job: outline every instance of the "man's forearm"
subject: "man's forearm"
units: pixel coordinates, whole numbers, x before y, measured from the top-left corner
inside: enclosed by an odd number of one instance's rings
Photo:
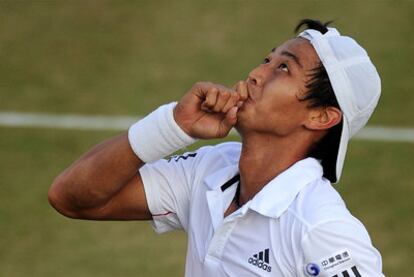
[[[124,134],[104,142],[94,147],[55,179],[49,191],[49,200],[53,207],[66,216],[85,219],[150,219],[151,215],[145,194],[143,182],[138,172],[139,168],[146,163],[154,162],[179,150],[195,142],[197,138],[214,138],[225,137],[236,123],[238,104],[242,99],[237,92],[219,85],[202,82],[195,85],[183,98],[178,107],[175,102],[161,106],[129,128],[128,134]]]
[[[49,192],[49,197],[53,197],[57,201],[66,208],[76,210],[91,208],[102,206],[113,197],[116,193],[120,191],[137,172],[140,167],[144,164],[132,150],[126,133],[121,135],[103,142],[94,147],[56,178]]]

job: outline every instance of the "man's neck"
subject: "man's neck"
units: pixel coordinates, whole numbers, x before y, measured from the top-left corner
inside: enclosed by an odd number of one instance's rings
[[[298,161],[306,157],[307,149],[309,144],[304,142],[303,138],[293,137],[276,137],[273,135],[253,134],[242,138],[242,149],[239,164],[240,176],[241,180],[240,197],[239,201],[242,205],[251,199],[269,182],[281,173]]]

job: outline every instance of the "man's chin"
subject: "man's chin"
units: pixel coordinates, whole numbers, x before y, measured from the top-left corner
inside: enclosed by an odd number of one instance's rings
[[[235,126],[234,127],[235,130],[242,136],[245,130],[247,129],[245,125],[244,127],[243,121],[238,118],[238,120]]]

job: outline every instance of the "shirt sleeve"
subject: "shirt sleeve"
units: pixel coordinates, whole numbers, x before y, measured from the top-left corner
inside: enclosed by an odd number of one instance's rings
[[[344,276],[355,277],[367,276],[371,277],[384,276],[382,273],[382,266],[381,257],[379,253],[373,246],[365,228],[360,222],[352,221],[348,222],[342,221],[335,221],[321,224],[315,227],[303,238],[302,243],[305,261],[304,266],[304,270],[305,276],[336,277],[340,277]]]
[[[139,170],[143,183],[148,206],[152,216],[152,226],[157,233],[161,233],[176,229],[183,229],[187,230],[189,210],[190,198],[193,184],[196,182],[196,170],[203,157],[212,147],[207,146],[199,149],[195,152],[188,152],[181,155],[173,156],[168,159],[162,159],[153,163],[146,164]]]

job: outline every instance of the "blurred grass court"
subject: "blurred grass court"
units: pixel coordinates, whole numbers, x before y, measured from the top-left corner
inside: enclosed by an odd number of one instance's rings
[[[334,19],[339,30],[354,37],[368,50],[382,77],[382,99],[369,125],[376,126],[414,128],[414,37],[412,33],[414,6],[413,1],[234,1],[46,1],[0,1],[0,111],[64,114],[142,116],[164,103],[179,99],[196,81],[208,80],[230,86],[237,81],[245,78],[250,70],[259,63],[271,48],[292,37],[295,25],[302,18]],[[47,190],[55,176],[94,144],[119,132],[113,131],[67,130],[48,128],[22,128],[0,127],[0,276],[183,276],[186,247],[185,233],[179,231],[157,236],[147,222],[94,222],[70,220],[59,215],[47,203]],[[414,200],[414,143],[355,140],[350,145],[342,180],[337,187],[352,213],[364,223],[371,235],[374,244],[382,253],[385,276],[411,276],[414,253]],[[203,144],[219,141],[204,141],[194,145],[192,150]]]

